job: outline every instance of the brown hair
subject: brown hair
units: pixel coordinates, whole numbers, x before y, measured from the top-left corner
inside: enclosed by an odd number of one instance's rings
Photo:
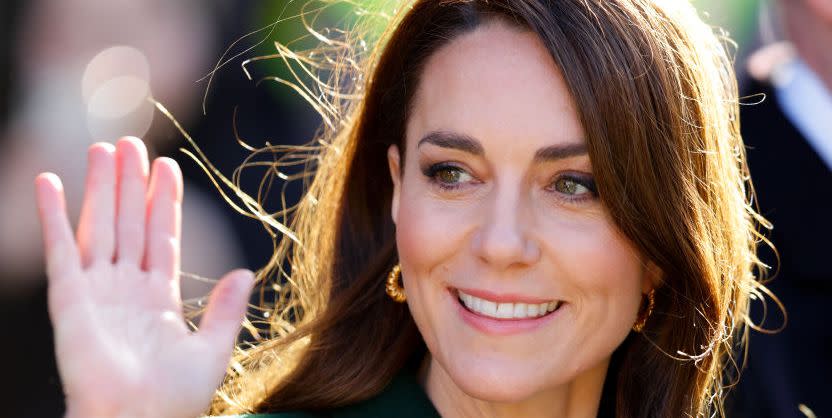
[[[315,176],[293,214],[281,213],[292,233],[277,235],[275,256],[258,276],[276,289],[276,302],[269,312],[270,337],[236,354],[226,380],[214,402],[211,413],[259,412],[327,408],[358,402],[379,393],[410,358],[426,353],[423,341],[405,305],[393,302],[384,292],[385,275],[397,261],[394,225],[390,216],[392,184],[388,176],[386,150],[392,143],[401,146],[411,103],[426,58],[453,38],[495,18],[539,35],[561,70],[580,114],[600,197],[623,235],[663,271],[663,284],[657,289],[655,309],[642,334],[631,334],[618,349],[619,367],[609,369],[608,378],[615,381],[616,417],[708,415],[719,411],[727,378],[723,372],[746,331],[749,294],[765,290],[754,277],[759,224],[764,222],[750,205],[752,193],[738,122],[737,88],[730,60],[721,41],[686,2],[637,0],[419,0],[400,8],[372,52],[362,57],[337,52],[339,46],[353,45],[358,39],[328,40],[319,54],[294,52],[300,64],[330,72],[329,89],[319,82],[323,99],[313,102],[328,123],[316,139],[320,146],[287,152],[281,161],[309,162],[301,176]],[[274,217],[261,210],[254,214],[274,225]],[[254,153],[273,153],[274,147]]]

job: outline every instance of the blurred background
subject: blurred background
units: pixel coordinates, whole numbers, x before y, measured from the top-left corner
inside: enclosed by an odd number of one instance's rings
[[[235,140],[235,129],[250,145],[306,143],[321,123],[321,117],[292,89],[279,83],[256,83],[259,77],[270,75],[291,78],[281,60],[260,61],[248,67],[258,75],[249,81],[240,65],[244,59],[276,53],[274,42],[289,44],[309,35],[298,16],[307,1],[157,0],[130,1],[124,0],[3,0],[0,4],[0,274],[0,317],[5,368],[0,415],[11,417],[56,417],[62,414],[63,401],[51,346],[51,330],[47,314],[41,242],[34,200],[33,178],[41,171],[55,171],[64,181],[71,218],[76,221],[80,209],[88,145],[100,140],[112,142],[126,134],[144,138],[152,156],[165,155],[179,161],[186,179],[183,224],[183,271],[214,279],[236,266],[257,269],[268,260],[273,245],[260,223],[239,215],[224,202],[206,176],[179,148],[189,148],[178,129],[146,99],[149,95],[162,103],[193,137],[212,163],[228,177],[249,153]],[[736,63],[741,84],[746,85],[745,67],[749,54],[776,37],[765,23],[768,15],[758,0],[695,0],[694,4],[710,24],[723,28],[736,43]],[[321,13],[317,26],[339,25],[360,15],[340,6]],[[207,294],[212,283],[183,276],[182,297],[195,298]],[[244,179],[244,189],[256,191],[258,176]],[[217,63],[232,58],[215,72]]]

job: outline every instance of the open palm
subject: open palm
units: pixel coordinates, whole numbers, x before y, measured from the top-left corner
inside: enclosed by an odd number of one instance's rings
[[[90,147],[85,197],[76,237],[67,218],[62,187],[58,176],[44,172],[36,180],[39,211],[46,248],[47,273],[49,278],[49,308],[54,330],[57,361],[66,396],[67,416],[99,418],[110,417],[194,417],[205,411],[215,390],[222,380],[244,312],[253,277],[249,271],[237,270],[227,274],[214,289],[198,333],[191,332],[184,322],[179,291],[179,273],[182,187],[181,173],[173,160],[163,158],[155,159],[150,177],[146,150],[140,139],[123,138],[115,146],[101,142]]]

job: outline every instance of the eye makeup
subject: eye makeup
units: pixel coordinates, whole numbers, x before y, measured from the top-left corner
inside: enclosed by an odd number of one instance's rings
[[[585,173],[571,172],[563,172],[554,176],[545,188],[546,192],[550,194],[561,202],[578,204],[585,201],[594,200],[598,198],[597,187],[593,176]],[[431,164],[424,164],[421,168],[422,173],[428,181],[431,186],[436,188],[441,192],[457,192],[464,188],[475,184],[479,182],[468,170],[458,163],[448,161]]]
[[[573,203],[597,199],[598,195],[595,180],[591,175],[575,173],[564,173],[554,177],[547,189],[554,193],[562,200]]]
[[[433,185],[443,190],[450,191],[457,190],[464,185],[465,182],[469,182],[473,180],[473,176],[464,169],[456,164],[448,162],[442,162],[422,167],[422,172],[424,176],[428,178],[429,182]]]

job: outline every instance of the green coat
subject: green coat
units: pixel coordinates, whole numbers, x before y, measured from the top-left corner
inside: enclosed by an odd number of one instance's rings
[[[367,417],[428,418],[440,416],[423,390],[416,380],[416,376],[410,373],[402,373],[395,377],[393,381],[378,395],[362,402],[344,407],[323,411],[308,412],[298,411],[266,414],[246,415],[234,416],[238,418],[354,418]]]

